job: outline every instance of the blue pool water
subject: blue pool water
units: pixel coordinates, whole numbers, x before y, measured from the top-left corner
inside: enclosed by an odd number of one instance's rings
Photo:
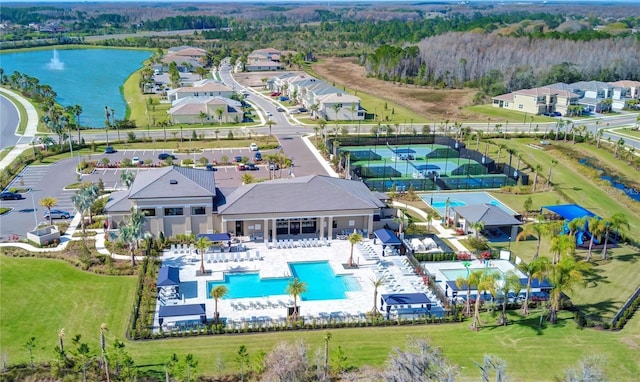
[[[327,261],[320,262],[308,262],[288,263],[292,277],[272,278],[261,279],[258,273],[226,274],[223,282],[211,281],[207,282],[207,297],[213,287],[224,285],[229,289],[225,298],[253,298],[287,294],[285,290],[290,281],[295,277],[306,283],[308,291],[301,296],[303,301],[342,299],[346,298],[345,291],[356,291],[361,289],[357,280],[352,276],[336,276]]]
[[[420,196],[425,202],[437,210],[441,215],[445,215],[446,201],[448,198],[451,207],[457,207],[471,205],[489,204],[500,208],[512,216],[518,214],[486,192],[437,192],[439,193],[425,194]]]

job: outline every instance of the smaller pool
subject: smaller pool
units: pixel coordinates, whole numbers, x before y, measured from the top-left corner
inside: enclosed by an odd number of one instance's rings
[[[467,278],[467,269],[463,268],[464,269],[449,269],[439,270],[448,281],[455,281],[458,277]],[[503,273],[499,268],[491,267],[485,268],[469,268],[469,273],[479,270],[482,270],[491,273],[496,272],[502,275]]]
[[[446,202],[434,201],[432,205],[432,207],[440,209],[442,208],[446,208]],[[459,201],[450,201],[449,206],[452,207],[466,206],[467,205],[465,202]]]

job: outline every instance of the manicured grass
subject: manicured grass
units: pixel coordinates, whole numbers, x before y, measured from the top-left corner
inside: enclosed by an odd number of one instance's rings
[[[0,151],[0,160],[1,160],[15,147],[13,146],[9,146]]]
[[[81,271],[60,260],[28,258],[15,258],[0,256],[0,322],[0,346],[9,357],[11,363],[28,360],[24,345],[31,337],[35,337],[37,345],[34,353],[37,360],[43,361],[51,359],[52,350],[57,342],[58,329],[65,328],[66,339],[69,344],[74,335],[81,334],[83,339],[90,344],[92,349],[97,350],[99,328],[102,323],[106,323],[110,330],[107,335],[110,341],[123,338],[128,318],[133,305],[136,281],[136,277],[121,277],[101,276]]]
[[[631,128],[616,128],[612,129],[609,129],[610,132],[615,133],[619,133],[631,136],[638,138],[640,138],[640,131],[636,130],[632,130]]]
[[[504,126],[507,121],[511,123],[529,123],[532,115],[530,114],[525,115],[525,113],[494,107],[490,104],[486,105],[475,105],[466,107],[463,109],[486,115],[489,119],[491,117],[490,126],[493,129],[496,123],[500,123]],[[533,115],[534,119],[532,124],[539,123],[555,122],[557,119],[540,115]]]
[[[552,160],[559,160],[557,166],[552,169],[552,183],[574,202],[581,205],[602,217],[608,217],[619,212],[625,214],[631,226],[631,232],[637,231],[640,226],[640,216],[629,212],[628,208],[617,199],[612,197],[603,189],[578,171],[577,158],[568,158],[558,150],[553,150],[553,145],[562,145],[563,141],[552,141],[551,147],[547,150],[537,150],[526,145],[534,141],[528,138],[506,140],[500,139],[493,140],[498,144],[503,143],[523,154],[523,159],[533,166],[540,164],[544,169],[542,175],[546,176]]]
[[[523,213],[524,209],[524,203],[530,196],[532,200],[532,210],[539,210],[542,206],[566,203],[563,196],[554,191],[539,192],[528,194],[513,194],[497,191],[490,191],[489,193],[516,212]]]
[[[384,328],[332,329],[331,350],[339,346],[345,351],[350,365],[382,367],[393,347],[403,346],[408,336],[429,338],[433,344],[442,348],[446,356],[461,366],[461,375],[466,378],[478,378],[479,372],[473,361],[482,361],[484,354],[493,354],[508,361],[508,375],[517,380],[551,380],[589,354],[598,354],[606,358],[604,365],[609,375],[620,381],[632,381],[640,371],[636,351],[628,342],[627,332],[617,333],[577,328],[567,313],[562,313],[559,325],[538,329],[539,312],[533,312],[529,318],[511,317],[516,322],[506,328],[495,326],[497,316],[488,313],[483,316],[484,326],[479,332],[471,332],[468,322],[457,324],[414,326],[397,326]],[[98,276],[75,269],[63,262],[51,260],[1,257],[0,277],[2,311],[1,346],[10,363],[27,362],[28,356],[23,344],[32,336],[36,338],[37,347],[35,353],[37,361],[50,360],[57,341],[57,331],[64,327],[68,346],[72,336],[79,332],[94,351],[98,349],[98,327],[105,321],[111,330],[107,334],[109,345],[115,339],[123,340],[126,322],[133,299],[136,278]],[[217,371],[216,358],[221,357],[224,373],[237,371],[236,352],[240,345],[247,346],[249,353],[254,354],[260,350],[269,351],[280,341],[292,342],[304,338],[312,354],[323,346],[323,330],[228,336],[177,338],[156,341],[124,342],[138,365],[156,365],[157,369],[174,353],[183,356],[191,352],[199,362],[198,372],[213,376]]]

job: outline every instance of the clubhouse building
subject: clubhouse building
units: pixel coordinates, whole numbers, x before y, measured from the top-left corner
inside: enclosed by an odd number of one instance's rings
[[[111,194],[105,208],[110,228],[116,229],[133,208],[142,210],[146,214],[145,230],[155,235],[161,232],[167,237],[180,234],[223,233],[239,236],[248,236],[257,241],[271,241],[292,237],[324,239],[346,235],[356,230],[368,237],[377,229],[392,221],[394,210],[386,207],[386,195],[370,191],[363,182],[316,175],[285,179],[279,179],[241,186],[234,189],[221,189],[216,187],[214,172],[198,169],[173,166],[139,172],[129,190],[117,191]]]

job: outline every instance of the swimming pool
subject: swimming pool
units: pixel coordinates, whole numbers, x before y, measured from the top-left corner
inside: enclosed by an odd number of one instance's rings
[[[210,291],[217,286],[224,285],[229,289],[225,298],[253,298],[287,294],[285,290],[290,281],[295,277],[306,283],[308,291],[300,296],[303,301],[346,299],[346,291],[360,291],[361,287],[357,279],[349,275],[335,275],[327,261],[319,262],[304,262],[288,263],[292,277],[268,278],[260,278],[258,272],[234,274],[225,274],[224,281],[207,281],[207,298],[209,298]]]
[[[420,197],[428,204],[437,209],[440,214],[444,215],[448,198],[450,207],[457,207],[471,205],[489,204],[500,208],[507,213],[511,215],[517,215],[517,213],[486,192],[436,192],[438,193],[424,194]]]

